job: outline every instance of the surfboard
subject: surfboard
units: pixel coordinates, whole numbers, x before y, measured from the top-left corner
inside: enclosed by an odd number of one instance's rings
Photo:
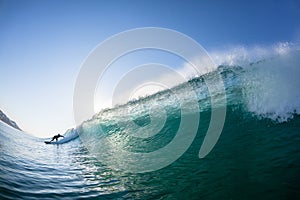
[[[44,141],[45,144],[61,144],[61,141]]]

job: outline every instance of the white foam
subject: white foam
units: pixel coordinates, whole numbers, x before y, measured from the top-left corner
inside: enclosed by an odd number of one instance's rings
[[[292,118],[294,114],[300,114],[300,63],[300,51],[293,51],[287,52],[279,49],[280,56],[251,65],[245,66],[245,72],[242,76],[243,93],[244,95],[246,105],[249,111],[254,113],[260,116],[265,117],[282,122]]]

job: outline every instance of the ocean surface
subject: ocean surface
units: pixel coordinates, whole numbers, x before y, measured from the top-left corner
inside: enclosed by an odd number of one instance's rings
[[[0,199],[163,199],[300,199],[300,53],[296,51],[284,55],[241,66],[221,66],[209,73],[192,79],[169,90],[162,91],[142,99],[132,101],[114,108],[101,111],[78,127],[67,131],[64,138],[56,144],[44,145],[46,138],[37,138],[0,122]],[[129,163],[139,166],[147,165],[152,162],[161,162],[161,158],[150,160],[133,160],[132,155],[128,158],[124,152],[148,153],[157,151],[171,143],[178,132],[183,115],[194,116],[195,114],[201,116],[197,121],[196,135],[181,156],[173,162],[159,169],[142,172],[127,171]],[[216,103],[214,109],[226,109],[226,117],[222,132],[214,148],[203,158],[199,159],[199,152],[210,123],[212,108],[212,98]],[[226,104],[218,104],[225,96],[209,92],[205,80],[214,81],[218,74],[222,76],[226,93]],[[182,94],[185,105],[193,102],[191,92],[195,93],[199,109],[191,109],[182,114],[181,105],[174,93]],[[165,122],[160,126],[151,126],[155,120]],[[105,140],[103,146],[94,141]],[[196,124],[194,119],[184,123]],[[189,132],[189,128],[184,128],[182,133]],[[138,137],[138,132],[144,137]],[[142,127],[142,132],[137,131]]]

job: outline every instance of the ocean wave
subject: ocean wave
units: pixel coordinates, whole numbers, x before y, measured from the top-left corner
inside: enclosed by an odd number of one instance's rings
[[[118,105],[114,108],[103,110],[96,114],[93,118],[108,116],[118,118],[122,116],[128,116],[128,110],[143,113],[148,112],[150,107],[155,107],[158,102],[165,107],[171,107],[177,104],[175,93],[182,93],[187,103],[192,95],[191,92],[195,92],[200,106],[201,111],[207,109],[211,106],[210,101],[212,96],[216,97],[219,94],[213,94],[209,92],[205,80],[214,81],[220,73],[222,77],[226,93],[227,104],[243,104],[245,111],[260,117],[267,118],[280,122],[286,121],[294,116],[294,114],[300,114],[300,91],[298,88],[300,85],[299,73],[300,75],[300,51],[282,50],[275,51],[282,53],[275,56],[268,58],[242,65],[221,65],[215,69],[199,77],[193,78],[187,82],[178,85],[170,89],[157,92],[155,94],[132,100],[126,104]],[[195,91],[186,90],[191,85]]]
[[[282,195],[293,196],[299,191],[293,186],[298,184],[299,159],[299,98],[298,81],[299,51],[287,54],[242,66],[232,65],[223,65],[208,73],[167,90],[108,109],[101,111],[75,129],[70,129],[66,132],[63,145],[44,145],[43,140],[14,129],[0,122],[0,192],[0,198],[12,199],[16,198],[39,199],[60,198],[64,199],[77,198],[145,198],[161,196],[184,198],[185,192],[178,193],[184,186],[189,198],[205,197],[219,199],[229,194],[239,198],[261,196],[262,193],[267,194],[270,200]],[[213,149],[205,158],[199,159],[198,154],[203,142],[211,120],[211,98],[215,99],[215,108],[227,106],[226,122],[222,130],[222,135]],[[189,123],[200,123],[193,139],[190,135],[190,126],[186,126],[184,130],[184,140],[191,139],[191,143],[184,149],[184,141],[176,145],[160,157],[155,157],[151,160],[143,157],[129,157],[124,152],[144,153],[143,155],[163,149],[177,137],[182,118],[182,106],[175,94],[180,94],[187,109],[184,115],[200,114],[200,119],[191,117]],[[121,169],[129,167],[130,162],[136,165],[150,166],[164,161],[168,153],[173,153],[178,149],[183,149],[181,157],[163,168],[149,173],[127,173]],[[224,97],[217,92],[210,93],[204,80],[215,81],[218,75],[222,77],[226,93],[226,105],[220,103]],[[192,106],[192,93],[196,94],[199,111]],[[238,187],[253,189],[245,191],[242,197]],[[218,193],[206,191],[214,191],[218,187]]]

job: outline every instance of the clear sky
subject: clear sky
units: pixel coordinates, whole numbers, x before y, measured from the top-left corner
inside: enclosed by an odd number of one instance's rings
[[[192,1],[160,0],[114,1],[96,1],[84,0],[80,1],[36,0],[0,0],[0,108],[24,130],[37,136],[44,137],[63,132],[68,128],[74,126],[73,117],[73,98],[74,84],[82,63],[92,49],[108,37],[128,29],[153,26],[173,29],[183,33],[193,38],[209,51],[213,51],[234,46],[243,46],[247,47],[256,45],[269,46],[279,43],[300,43],[300,1],[295,0],[229,1],[202,0]]]

